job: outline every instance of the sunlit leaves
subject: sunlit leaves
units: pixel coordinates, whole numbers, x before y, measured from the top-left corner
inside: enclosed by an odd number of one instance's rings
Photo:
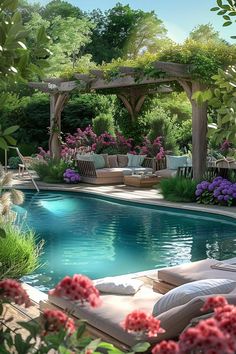
[[[221,0],[217,0],[217,5],[219,6],[211,8],[211,11],[218,11],[216,15],[223,16],[224,21],[223,26],[226,27],[230,26],[235,21],[232,17],[236,16],[236,2],[233,0],[225,0],[225,2],[224,2]],[[236,36],[231,36],[232,39],[236,39]]]

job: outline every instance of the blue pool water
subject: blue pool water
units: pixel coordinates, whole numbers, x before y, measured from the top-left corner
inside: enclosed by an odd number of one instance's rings
[[[92,278],[97,278],[112,275],[116,275],[175,265],[185,262],[195,261],[208,257],[222,260],[236,255],[236,220],[209,214],[181,211],[177,209],[149,207],[142,205],[106,200],[86,194],[41,191],[41,193],[27,192],[24,204],[16,209],[23,215],[27,212],[27,224],[35,230],[39,237],[45,240],[44,253],[41,258],[42,267],[33,274],[23,279],[44,291],[50,288],[65,275],[71,275],[75,273],[83,273]]]

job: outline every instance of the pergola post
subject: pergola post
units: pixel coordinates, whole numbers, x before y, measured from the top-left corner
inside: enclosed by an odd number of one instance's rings
[[[178,80],[181,85],[184,89],[190,101],[192,108],[192,158],[193,174],[193,178],[197,180],[201,179],[206,169],[207,143],[207,102],[199,103],[194,99],[192,99],[193,94],[197,92],[206,90],[206,85],[203,84],[197,81],[192,81]]]
[[[61,150],[61,141],[60,137],[61,133],[61,113],[64,107],[66,101],[68,97],[68,95],[64,93],[55,93],[50,95],[50,129],[49,148],[50,154],[53,158],[58,159],[60,158]]]
[[[196,100],[191,99],[192,109],[192,149],[193,171],[193,179],[201,179],[206,169],[207,145],[207,102],[199,104]],[[192,94],[198,91],[202,91],[206,89],[205,85],[198,82],[192,82]]]

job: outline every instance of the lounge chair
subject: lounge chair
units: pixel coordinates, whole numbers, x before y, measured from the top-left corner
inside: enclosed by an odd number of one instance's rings
[[[120,325],[128,313],[135,309],[141,309],[146,311],[152,313],[155,303],[163,297],[164,295],[154,291],[149,284],[144,284],[138,292],[134,295],[118,295],[110,294],[102,295],[103,305],[97,309],[92,309],[88,306],[79,307],[74,310],[74,302],[48,295],[48,301],[40,304],[41,309],[50,308],[73,309],[73,317],[85,319],[88,324],[88,330],[90,334],[108,341],[121,348],[128,348],[141,340],[146,340],[150,341],[150,338],[139,338],[139,340],[132,334],[125,332]],[[158,271],[157,282],[169,284],[172,287],[191,282],[196,280],[217,278],[220,279],[231,279],[236,281],[236,266],[232,271],[219,269],[213,269],[212,266],[219,265],[219,261],[211,259],[201,261],[169,268],[165,268]],[[156,317],[161,321],[161,326],[167,331],[153,339],[152,342],[157,342],[165,339],[176,338],[190,322],[195,317],[202,315],[200,310],[207,297],[211,296],[198,296],[186,303],[169,309]],[[224,294],[229,302],[236,305],[236,291],[234,288],[231,293]],[[236,257],[227,261],[228,264],[236,263]]]

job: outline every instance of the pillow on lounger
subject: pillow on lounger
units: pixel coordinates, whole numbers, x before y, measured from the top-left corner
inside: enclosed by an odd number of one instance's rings
[[[228,279],[205,279],[184,284],[171,290],[164,295],[154,306],[153,315],[157,316],[162,313],[174,307],[182,305],[188,302],[194,298],[198,296],[202,296],[214,294],[227,294],[231,292],[236,286],[236,281]]]
[[[116,277],[118,278],[112,277],[108,277],[106,278],[105,278],[93,281],[94,284],[99,291],[106,293],[118,294],[123,295],[132,295],[136,293],[140,288],[143,284],[143,281],[134,279],[126,279],[122,277]]]

